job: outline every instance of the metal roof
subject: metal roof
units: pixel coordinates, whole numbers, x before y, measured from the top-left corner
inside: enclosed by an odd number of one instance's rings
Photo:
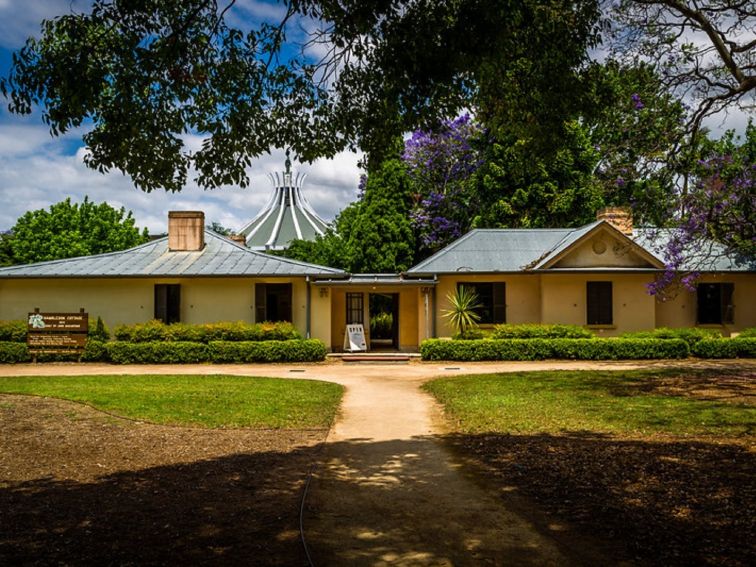
[[[730,271],[751,272],[756,271],[756,258],[739,258],[728,252],[724,245],[711,240],[704,242],[697,241],[693,249],[685,249],[683,254],[685,259],[682,269],[703,272],[725,272]],[[647,228],[633,229],[633,240],[651,254],[663,261],[665,247],[674,234],[674,229]]]
[[[319,235],[323,235],[329,226],[315,211],[305,197],[302,188],[306,174],[293,174],[288,170],[281,175],[277,173],[270,176],[274,186],[272,195],[265,207],[258,213],[256,217],[240,230],[239,234],[245,236],[247,245],[254,250],[278,250],[285,249],[291,241],[296,239],[313,240]]]
[[[597,221],[582,227],[562,229],[475,229],[406,272],[410,276],[424,276],[438,274],[465,272],[492,273],[498,272],[513,273],[539,269],[564,252],[597,227],[605,223],[610,226],[606,221]],[[704,251],[708,260],[702,266],[697,263],[696,251],[688,254],[688,265],[682,269],[704,271],[756,271],[756,261],[740,262],[735,258],[727,255],[723,246],[713,242]],[[663,264],[663,249],[674,232],[670,229],[635,229],[630,240]],[[638,268],[608,268],[607,271],[638,271]]]
[[[434,286],[439,282],[434,278],[407,278],[400,274],[351,274],[347,279],[331,279],[333,278],[322,279],[318,278],[316,281],[317,285],[362,286],[380,285],[383,286],[391,285],[402,286]]]
[[[258,277],[267,276],[320,276],[337,277],[347,275],[342,270],[296,261],[247,249],[212,231],[205,229],[205,247],[200,251],[169,251],[167,237],[127,250],[105,254],[0,268],[0,278],[148,277],[209,277],[242,276]]]

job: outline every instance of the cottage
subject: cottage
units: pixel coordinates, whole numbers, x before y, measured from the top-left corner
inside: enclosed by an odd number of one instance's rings
[[[170,212],[169,236],[126,251],[0,269],[0,319],[20,319],[36,307],[44,311],[77,311],[81,308],[113,325],[159,319],[167,322],[262,321],[289,320],[306,336],[321,339],[334,352],[343,349],[346,324],[363,323],[370,347],[412,351],[426,338],[454,334],[443,314],[449,294],[462,284],[477,291],[483,328],[500,323],[556,323],[585,325],[606,336],[659,327],[705,326],[720,329],[727,335],[756,325],[756,266],[739,264],[721,253],[700,279],[695,292],[684,291],[668,302],[659,302],[646,291],[664,266],[654,247],[660,236],[648,230],[633,228],[631,216],[621,209],[606,209],[590,225],[573,229],[492,229],[472,231],[403,274],[348,274],[342,271],[265,254],[206,230],[202,212]]]

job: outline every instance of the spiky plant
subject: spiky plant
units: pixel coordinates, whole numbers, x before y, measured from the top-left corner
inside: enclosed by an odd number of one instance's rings
[[[449,319],[450,322],[460,336],[468,329],[477,327],[480,316],[477,311],[481,306],[478,300],[478,295],[473,289],[460,285],[452,292],[447,295],[447,300],[451,308],[443,311],[443,316]]]

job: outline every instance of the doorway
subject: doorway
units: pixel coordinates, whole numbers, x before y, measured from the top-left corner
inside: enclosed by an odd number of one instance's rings
[[[369,299],[370,350],[399,350],[399,293],[370,293]]]

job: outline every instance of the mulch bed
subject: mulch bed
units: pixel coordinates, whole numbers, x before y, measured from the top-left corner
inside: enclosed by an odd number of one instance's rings
[[[485,482],[494,484],[505,499],[535,504],[534,520],[546,531],[561,521],[559,537],[569,544],[570,537],[585,534],[616,545],[617,560],[631,560],[646,565],[756,565],[756,437],[752,434],[737,438],[649,435],[625,436],[572,433],[561,435],[452,435],[449,440],[458,453],[480,471]],[[754,404],[754,375],[713,377],[702,374],[685,377],[665,377],[649,387],[659,392],[741,404]]]
[[[307,564],[299,538],[298,515],[304,480],[326,431],[287,431],[213,430],[153,425],[116,418],[81,405],[53,399],[4,395],[0,396],[0,512],[0,564],[145,565],[155,564],[302,565]]]

